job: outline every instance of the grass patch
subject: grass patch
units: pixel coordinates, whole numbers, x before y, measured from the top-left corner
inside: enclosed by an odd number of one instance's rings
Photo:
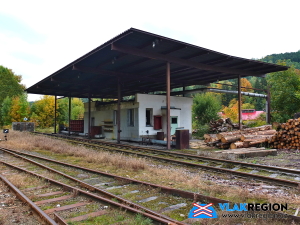
[[[299,195],[299,191],[290,189],[285,190],[285,195],[278,196],[259,192],[252,193],[248,191],[247,187],[237,186],[231,184],[227,185],[223,185],[217,184],[215,180],[223,179],[230,180],[226,175],[216,175],[210,172],[204,172],[198,169],[189,168],[179,165],[174,165],[167,163],[157,162],[147,159],[140,159],[130,156],[86,148],[84,146],[72,145],[59,140],[52,139],[47,137],[31,135],[24,132],[20,135],[12,131],[10,134],[10,141],[6,142],[0,142],[1,146],[16,149],[22,149],[30,151],[36,151],[41,154],[45,154],[50,157],[56,159],[81,166],[103,171],[126,177],[190,191],[213,197],[217,197],[235,202],[266,202],[270,203],[274,202],[281,203],[287,202],[296,208],[300,200]],[[130,184],[125,188],[109,190],[112,192],[118,194],[123,191],[122,197],[133,201],[156,195],[163,196],[160,192],[152,192],[147,196],[142,193],[130,193],[130,191],[137,190],[136,185]],[[94,221],[98,220],[102,222],[89,222],[89,224],[109,224],[114,222],[116,218],[110,219],[106,216],[106,220],[98,218],[90,220]],[[173,200],[160,200],[168,204],[152,207],[162,208],[167,207]],[[208,181],[205,175],[208,173],[221,178],[215,178]],[[129,222],[125,220],[127,224],[136,224],[135,216],[131,216]],[[231,224],[226,220],[214,220],[218,224]],[[144,204],[147,205],[153,203],[158,204],[157,199]],[[202,220],[202,224],[210,224],[213,220],[206,221]],[[251,172],[254,169],[245,169],[241,168],[241,171]],[[278,156],[274,157],[265,157],[265,159],[279,159]],[[257,220],[254,220],[248,224],[257,224]],[[249,160],[256,160],[259,164],[260,158],[251,159]],[[77,171],[72,175],[76,176],[81,171]],[[177,218],[178,214],[170,215]],[[108,216],[117,216],[113,213]],[[188,204],[189,211],[192,207]],[[37,186],[35,182],[31,181],[30,186],[33,182]],[[79,224],[86,224],[82,222]]]

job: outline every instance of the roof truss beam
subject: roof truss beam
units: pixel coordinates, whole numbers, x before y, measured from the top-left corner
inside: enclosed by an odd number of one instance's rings
[[[114,43],[111,44],[111,49],[120,52],[135,55],[142,57],[170,62],[171,63],[183,65],[190,67],[196,68],[198,69],[207,70],[225,73],[238,74],[246,76],[258,76],[263,74],[259,73],[258,73],[247,71],[236,69],[226,68],[217,66],[213,66],[200,63],[196,62],[194,62],[179,58],[165,55],[159,53],[151,52],[145,50],[141,50],[136,48],[122,45]]]
[[[133,80],[144,80],[156,82],[163,82],[166,80],[163,78],[154,78],[147,76],[141,76],[141,75],[125,73],[121,72],[111,71],[100,69],[89,67],[81,66],[77,65],[73,65],[73,70],[76,70],[87,73],[100,74],[119,77],[124,78],[126,78],[126,80],[123,79],[123,82],[129,82]],[[173,83],[177,83],[179,82],[175,80],[177,79],[172,80]],[[178,81],[181,83],[182,83],[182,81]]]

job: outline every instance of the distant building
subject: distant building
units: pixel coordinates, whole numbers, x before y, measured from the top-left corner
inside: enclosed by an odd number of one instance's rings
[[[257,111],[254,109],[243,109],[242,112],[242,120],[253,120],[258,118],[259,116],[260,115],[265,112],[263,111]]]
[[[242,109],[242,120],[253,120],[258,118],[260,114],[261,115],[262,113],[266,113],[263,111],[257,111],[254,109]],[[224,118],[225,114],[224,112],[220,112],[219,114],[222,118],[223,116]]]

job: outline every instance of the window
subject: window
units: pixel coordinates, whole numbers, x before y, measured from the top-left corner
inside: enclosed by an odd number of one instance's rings
[[[177,124],[177,117],[171,117],[171,124]]]
[[[151,108],[146,108],[146,126],[152,126],[152,115],[153,109]]]
[[[134,124],[134,109],[128,109],[127,112],[127,116],[128,126],[132,126],[133,128]]]

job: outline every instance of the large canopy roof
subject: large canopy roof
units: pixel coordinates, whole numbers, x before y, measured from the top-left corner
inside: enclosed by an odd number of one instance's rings
[[[239,74],[241,77],[252,76],[262,76],[267,73],[285,70],[289,68],[288,67],[235,57],[193,45],[168,38],[136,29],[131,28],[76,60],[34,85],[27,89],[28,93],[48,95],[79,97],[88,97],[90,92],[92,98],[117,98],[118,94],[117,84],[118,78],[121,83],[122,96],[132,95],[136,93],[147,93],[157,91],[165,91],[166,83],[166,62],[171,63],[171,88],[175,88],[192,85],[202,85],[217,81],[237,78]]]

